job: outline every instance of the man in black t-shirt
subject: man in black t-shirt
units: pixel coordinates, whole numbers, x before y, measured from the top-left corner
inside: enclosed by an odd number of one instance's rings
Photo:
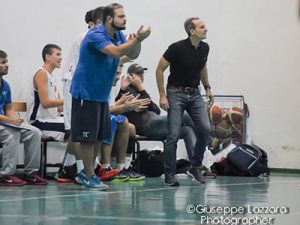
[[[179,182],[175,179],[176,159],[176,153],[178,138],[179,140],[183,112],[187,111],[196,126],[197,136],[193,159],[191,163],[192,167],[187,171],[188,175],[192,177],[194,181],[201,183],[205,183],[201,169],[203,156],[209,137],[210,129],[210,125],[205,102],[203,100],[198,87],[202,83],[206,91],[206,95],[213,103],[213,95],[209,84],[206,63],[209,50],[209,45],[201,40],[206,38],[207,29],[203,21],[196,17],[186,19],[184,26],[188,35],[187,39],[171,44],[161,58],[156,70],[156,76],[160,97],[160,107],[168,112],[168,134],[164,154],[164,162],[165,184],[172,186],[179,186]],[[170,74],[168,78],[167,89],[167,95],[165,91],[163,73],[170,65]]]

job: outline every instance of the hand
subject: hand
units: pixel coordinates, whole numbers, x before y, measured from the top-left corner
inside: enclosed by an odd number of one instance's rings
[[[132,33],[133,34],[126,35],[126,39],[129,41],[134,39],[135,37],[136,39],[136,34]]]
[[[151,31],[151,27],[146,28],[148,29],[144,29],[143,30],[144,26],[141,26],[137,32],[136,37],[138,40],[142,41],[148,37],[150,35]]]
[[[212,93],[211,89],[207,89],[206,92],[206,97],[209,98],[208,104],[211,105],[213,105],[214,101],[214,97]]]
[[[130,78],[127,74],[126,76],[122,76],[121,79],[121,88],[122,90],[126,90],[129,85],[131,84]]]
[[[11,123],[14,125],[19,126],[24,122],[24,119],[22,119],[18,117],[19,118],[12,119]]]
[[[126,100],[130,98],[133,99],[133,95],[131,94],[129,93],[131,92],[128,92],[126,93],[122,95],[121,95],[120,99],[118,99],[115,103],[115,105],[120,105],[124,104]]]
[[[133,75],[129,76],[130,83],[139,91],[140,91],[144,90],[144,86],[140,76],[139,76],[135,74],[131,74]]]
[[[147,109],[148,109],[150,102],[151,104],[151,100],[150,98],[146,98],[144,99],[140,99],[140,101],[139,99],[140,103],[139,107],[134,111],[138,112],[145,111]]]
[[[164,95],[160,97],[160,101],[159,102],[160,108],[161,108],[166,111],[167,111],[169,107],[169,103],[167,97]]]
[[[128,112],[136,110],[140,105],[140,100],[135,98],[131,99],[133,98],[128,98],[123,105],[124,107],[125,112]]]

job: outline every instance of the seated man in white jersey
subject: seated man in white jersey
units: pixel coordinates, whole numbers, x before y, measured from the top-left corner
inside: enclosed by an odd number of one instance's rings
[[[56,68],[60,68],[62,58],[61,49],[58,45],[52,44],[47,44],[43,49],[42,53],[42,57],[44,62],[43,66],[39,68],[33,77],[33,89],[31,92],[28,104],[27,118],[30,124],[38,128],[42,131],[42,137],[50,138],[54,140],[62,142],[68,139],[68,135],[65,135],[64,119],[61,113],[63,110],[63,100],[60,96],[58,91],[57,84],[56,80],[52,73]],[[67,148],[73,148],[70,142]]]

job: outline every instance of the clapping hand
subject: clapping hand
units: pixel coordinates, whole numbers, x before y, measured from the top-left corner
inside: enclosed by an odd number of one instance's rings
[[[145,28],[145,30],[143,24],[138,30],[136,36],[136,38],[140,41],[142,41],[148,37],[149,37],[149,36],[151,32],[151,27]]]

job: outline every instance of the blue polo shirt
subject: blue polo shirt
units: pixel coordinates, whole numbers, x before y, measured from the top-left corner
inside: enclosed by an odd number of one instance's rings
[[[79,60],[73,77],[71,89],[71,94],[73,98],[101,102],[107,102],[108,100],[117,68],[118,67],[119,59],[103,53],[102,54],[101,50],[108,45],[113,44],[116,46],[126,42],[126,38],[122,32],[116,32],[113,38],[111,38],[104,25],[102,24],[90,29],[85,37],[82,42],[80,50]]]
[[[11,90],[9,85],[6,81],[2,79],[2,81],[0,81],[2,84],[1,83],[0,94],[0,114],[4,115],[4,109],[5,105],[10,104],[12,103],[11,94]]]

